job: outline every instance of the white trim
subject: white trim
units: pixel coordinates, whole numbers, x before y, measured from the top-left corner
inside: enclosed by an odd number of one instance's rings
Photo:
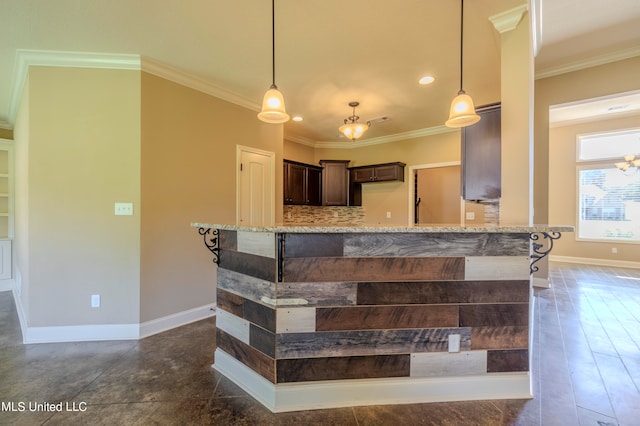
[[[506,11],[489,17],[490,22],[491,22],[496,30],[501,34],[514,30],[515,30],[522,19],[524,15],[528,10],[527,4],[521,5]]]
[[[628,261],[605,259],[589,258],[566,256],[550,255],[550,261],[570,263],[590,265],[617,267],[637,269],[640,269],[640,262]]]
[[[556,67],[551,67],[546,69],[542,69],[535,72],[535,78],[536,80],[555,76],[588,68],[640,56],[640,47],[635,46],[630,48],[617,51],[601,55],[591,58]]]
[[[551,286],[550,282],[548,278],[537,277],[533,277],[532,282],[533,287],[540,288],[550,288]]]
[[[8,279],[4,280],[0,280],[0,292],[11,291],[14,289],[15,285],[15,280],[13,279]]]
[[[177,313],[142,323],[139,326],[139,337],[143,338],[172,329],[207,318],[211,317],[216,315],[216,304],[208,304],[202,306]]]
[[[27,327],[26,332],[23,337],[23,343],[27,344],[40,343],[69,342],[92,341],[119,340],[134,340],[139,339],[139,324],[107,324],[105,325],[89,325],[69,326]]]
[[[222,350],[216,348],[214,368],[234,382],[272,412],[286,412],[303,410],[361,406],[455,401],[506,399],[532,399],[530,373],[495,373],[483,375],[452,377],[406,378],[347,380],[324,381],[301,383],[273,384]]]

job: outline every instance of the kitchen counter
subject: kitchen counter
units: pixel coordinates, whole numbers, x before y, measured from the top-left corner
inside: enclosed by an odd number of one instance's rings
[[[292,226],[248,227],[219,224],[194,223],[217,264],[216,348],[213,366],[274,412],[363,405],[490,399],[531,398],[530,354],[532,294],[531,279],[532,265],[540,256],[541,239],[552,241],[574,228],[566,226],[342,226]]]

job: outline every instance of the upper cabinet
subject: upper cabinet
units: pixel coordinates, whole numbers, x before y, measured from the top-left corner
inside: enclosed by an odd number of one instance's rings
[[[349,160],[321,160],[320,163],[323,169],[322,176],[322,206],[348,206],[348,196],[349,174],[348,168]]]
[[[283,162],[283,172],[284,180],[283,184],[284,194],[284,204],[301,205],[321,205],[322,169],[321,167],[285,160]]]
[[[477,108],[477,113],[481,116],[481,120],[474,125],[463,128],[461,144],[462,150],[461,156],[462,162],[462,194],[464,199],[476,201],[498,199],[501,195],[501,114],[500,103]]]
[[[12,197],[12,172],[11,168],[12,164],[13,142],[8,140],[0,139],[0,239],[13,238],[13,221],[12,212],[13,208]]]
[[[396,181],[404,181],[404,170],[405,164],[400,162],[395,162],[393,163],[388,163],[364,166],[350,168],[350,177],[352,183],[366,183],[373,182]]]

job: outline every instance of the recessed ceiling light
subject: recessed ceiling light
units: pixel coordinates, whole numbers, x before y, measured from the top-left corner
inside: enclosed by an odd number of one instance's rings
[[[419,79],[419,84],[424,85],[430,84],[434,82],[435,80],[436,79],[432,76],[425,76]]]
[[[294,121],[298,122],[303,121],[303,118],[300,116],[295,116],[291,119]]]

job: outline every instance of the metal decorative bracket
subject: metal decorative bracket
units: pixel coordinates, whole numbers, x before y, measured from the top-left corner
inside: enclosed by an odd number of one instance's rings
[[[529,255],[532,260],[530,267],[530,275],[538,271],[539,267],[534,265],[539,261],[547,256],[553,249],[554,241],[561,237],[561,232],[551,231],[549,232],[545,232],[531,233],[530,236],[532,243],[533,254]],[[538,242],[541,234],[544,240],[549,240],[549,246],[547,249],[543,249],[545,245]]]
[[[219,229],[203,228],[199,228],[198,231],[201,236],[203,236],[204,243],[207,248],[213,255],[213,261],[217,266],[219,263]]]

